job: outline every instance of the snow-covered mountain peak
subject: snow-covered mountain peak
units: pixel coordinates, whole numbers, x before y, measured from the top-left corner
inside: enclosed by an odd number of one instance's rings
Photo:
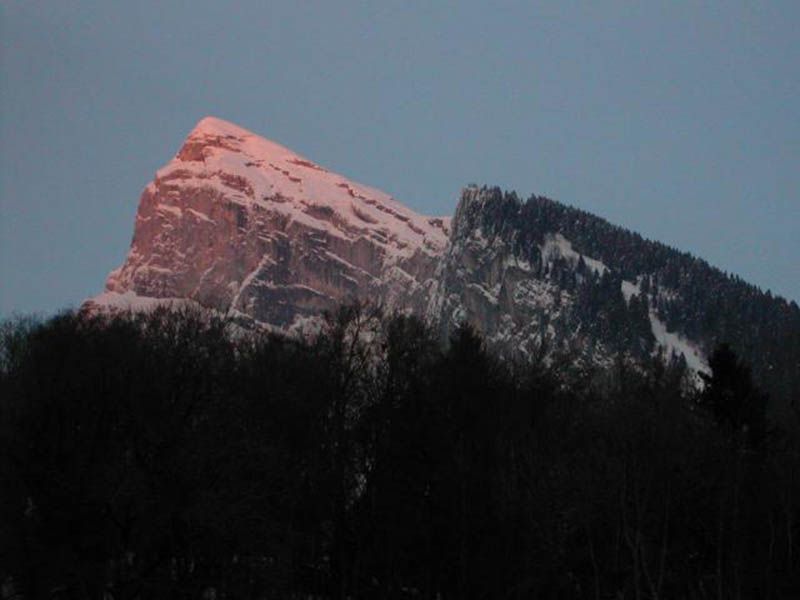
[[[206,134],[211,135],[231,135],[241,137],[256,135],[250,131],[231,122],[211,115],[209,115],[199,120],[189,135],[189,137]]]
[[[420,306],[432,284],[435,267],[448,242],[449,219],[428,217],[418,214],[382,192],[343,177],[274,142],[221,119],[206,116],[191,131],[175,156],[158,172],[141,197],[131,249],[124,264],[109,275],[104,296],[94,300],[96,304],[115,306],[137,304],[135,298],[182,298],[264,323],[285,327],[353,298],[381,297],[388,306]]]
[[[311,164],[313,163],[281,145],[228,121],[212,116],[207,116],[200,120],[188,135],[176,158],[185,162],[204,162],[223,151],[245,154],[262,160],[291,161],[300,161]]]
[[[244,205],[265,205],[311,227],[327,230],[333,226],[339,229],[368,234],[394,252],[410,253],[418,249],[431,254],[439,254],[446,247],[449,219],[422,217],[383,192],[347,179],[276,143],[216,117],[206,117],[196,125],[173,160],[158,172],[152,186],[162,182],[182,182],[183,186],[215,188],[227,200]]]

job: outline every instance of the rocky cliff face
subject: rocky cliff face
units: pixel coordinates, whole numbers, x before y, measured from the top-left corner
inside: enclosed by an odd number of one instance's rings
[[[420,216],[385,194],[347,180],[278,145],[224,121],[206,117],[195,127],[175,157],[159,172],[142,193],[130,252],[124,264],[107,278],[106,292],[90,301],[94,306],[125,307],[151,304],[153,299],[187,299],[245,320],[285,328],[301,325],[304,320],[351,299],[380,298],[388,307],[421,310],[426,305],[438,261],[447,244],[448,219]]]
[[[571,301],[570,295],[544,274],[541,252],[520,249],[518,234],[513,227],[511,218],[520,208],[519,200],[476,188],[468,188],[463,191],[453,222],[451,241],[441,260],[436,286],[432,292],[427,312],[429,319],[437,324],[445,338],[463,322],[468,322],[485,336],[489,342],[507,351],[527,357],[537,355],[557,335],[553,325],[564,320]],[[580,332],[574,331],[569,341],[577,345]]]
[[[532,205],[499,190],[473,187],[464,190],[454,219],[450,243],[442,259],[428,308],[428,317],[440,327],[443,338],[465,320],[480,331],[491,344],[507,354],[527,360],[537,357],[563,353],[595,365],[610,365],[620,353],[639,360],[657,352],[671,360],[673,353],[682,356],[695,371],[706,370],[700,347],[677,334],[663,335],[663,324],[655,310],[650,311],[637,276],[627,281],[617,270],[594,258],[575,249],[570,241],[556,229],[548,229],[529,222]]]

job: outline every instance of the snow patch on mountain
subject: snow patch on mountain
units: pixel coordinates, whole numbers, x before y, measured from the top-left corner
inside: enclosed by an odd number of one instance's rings
[[[544,243],[541,247],[542,259],[550,261],[558,257],[568,260],[576,266],[582,257],[584,262],[592,271],[601,276],[610,269],[602,262],[574,250],[571,242],[560,233],[546,234]]]
[[[671,354],[679,355],[683,355],[689,368],[696,373],[710,373],[709,368],[705,360],[701,351],[691,342],[679,334],[668,331],[665,323],[659,319],[655,312],[652,309],[649,314],[653,333],[656,339],[658,345],[664,349],[664,354],[667,359]]]
[[[184,298],[157,298],[140,296],[131,291],[121,293],[108,291],[93,297],[84,304],[84,308],[91,310],[96,309],[107,310],[111,312],[147,312],[160,307],[177,308],[199,305]]]
[[[626,280],[621,281],[621,291],[626,301],[628,304],[633,296],[638,296],[642,293],[639,285]]]

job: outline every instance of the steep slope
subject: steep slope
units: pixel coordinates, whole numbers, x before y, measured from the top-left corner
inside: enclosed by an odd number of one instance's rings
[[[105,293],[91,300],[93,306],[120,307],[151,304],[153,299],[181,298],[263,324],[287,328],[351,298],[380,298],[390,307],[420,308],[425,304],[438,258],[446,247],[448,219],[421,217],[387,195],[334,174],[291,151],[223,120],[209,117],[199,122],[174,158],[156,174],[141,196],[131,248],[125,263],[109,275]]]

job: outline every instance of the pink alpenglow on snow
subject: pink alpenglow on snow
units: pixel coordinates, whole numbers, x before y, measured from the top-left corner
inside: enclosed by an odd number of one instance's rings
[[[109,275],[105,293],[91,300],[88,304],[108,308],[152,306],[154,301],[179,298],[257,323],[288,328],[348,300],[380,297],[388,307],[422,311],[434,278],[437,260],[447,246],[449,219],[420,216],[386,194],[337,175],[282,146],[216,117],[206,117],[196,125],[174,158],[158,171],[141,196],[131,247],[124,264]]]

